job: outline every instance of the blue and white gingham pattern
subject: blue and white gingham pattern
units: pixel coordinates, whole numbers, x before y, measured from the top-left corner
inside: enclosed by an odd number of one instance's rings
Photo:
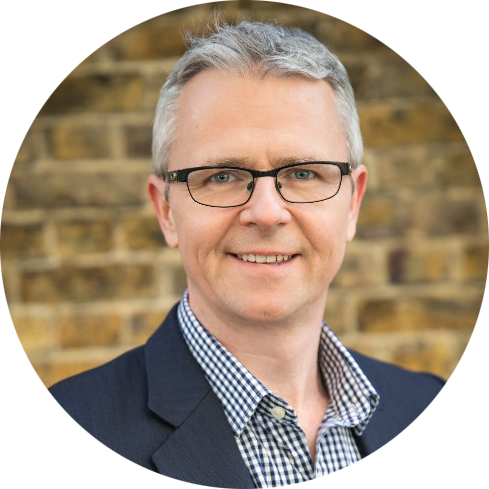
[[[270,391],[262,384],[197,321],[188,304],[188,291],[186,291],[178,308],[178,317],[182,333],[192,353],[202,368],[206,377],[221,403],[235,436],[241,454],[256,487],[270,487],[306,481],[342,469],[361,458],[353,436],[353,430],[359,435],[363,432],[379,401],[379,396],[344,346],[324,322],[322,329],[319,358],[321,371],[330,399],[329,405],[318,432],[315,465],[313,465],[305,436],[298,423],[298,418],[292,407]],[[285,409],[285,416],[280,420],[272,416],[271,411],[276,405]]]

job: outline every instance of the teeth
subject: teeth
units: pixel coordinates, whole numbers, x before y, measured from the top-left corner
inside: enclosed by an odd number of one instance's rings
[[[262,264],[269,263],[274,263],[278,262],[287,261],[292,258],[293,255],[267,255],[249,254],[239,255],[235,255],[240,259],[244,261],[254,262]]]

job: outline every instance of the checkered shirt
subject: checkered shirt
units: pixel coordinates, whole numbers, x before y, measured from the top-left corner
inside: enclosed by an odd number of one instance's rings
[[[292,407],[262,384],[197,321],[188,304],[188,291],[186,291],[178,308],[179,324],[185,340],[222,405],[226,416],[232,428],[241,454],[256,487],[271,487],[307,481],[341,469],[360,459],[360,455],[353,436],[353,432],[361,436],[379,401],[379,396],[349,353],[325,323],[322,329],[319,356],[320,369],[331,401],[318,431],[316,451],[316,463],[313,465],[305,435],[299,425],[297,416]]]

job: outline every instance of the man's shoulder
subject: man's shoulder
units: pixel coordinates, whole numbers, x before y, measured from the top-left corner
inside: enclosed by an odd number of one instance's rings
[[[392,387],[401,387],[398,382],[404,382],[403,390],[412,388],[421,389],[425,389],[429,391],[438,392],[443,386],[445,382],[442,378],[430,373],[424,372],[418,372],[406,369],[394,364],[379,360],[352,350],[350,352],[360,367],[371,381],[377,383],[380,389],[384,389]]]
[[[350,351],[353,357],[378,393],[381,401],[379,407],[383,412],[394,413],[408,423],[414,420],[433,400],[444,386],[445,380],[431,373],[411,371],[396,365],[368,357],[355,351]]]
[[[76,420],[85,426],[91,413],[105,411],[109,413],[113,413],[127,402],[127,398],[136,399],[145,398],[145,370],[144,347],[138,347],[125,353],[103,365],[86,371],[63,380],[50,387],[49,391],[62,407]]]
[[[82,416],[82,409],[92,409],[96,406],[97,410],[104,409],[112,409],[116,406],[126,405],[129,399],[144,399],[147,404],[148,378],[147,359],[149,350],[147,346],[156,344],[157,351],[162,342],[168,343],[173,341],[171,333],[175,328],[176,315],[174,307],[165,320],[148,340],[146,344],[127,351],[116,358],[98,367],[86,371],[61,381],[54,385],[49,389],[51,393],[62,406],[76,419],[77,415]]]

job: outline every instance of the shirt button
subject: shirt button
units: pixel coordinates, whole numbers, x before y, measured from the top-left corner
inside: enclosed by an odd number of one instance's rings
[[[280,406],[275,406],[271,411],[272,416],[276,419],[282,419],[284,418],[286,413],[284,408]]]
[[[324,483],[323,474],[320,472],[319,471],[316,475],[316,487],[323,487]]]

